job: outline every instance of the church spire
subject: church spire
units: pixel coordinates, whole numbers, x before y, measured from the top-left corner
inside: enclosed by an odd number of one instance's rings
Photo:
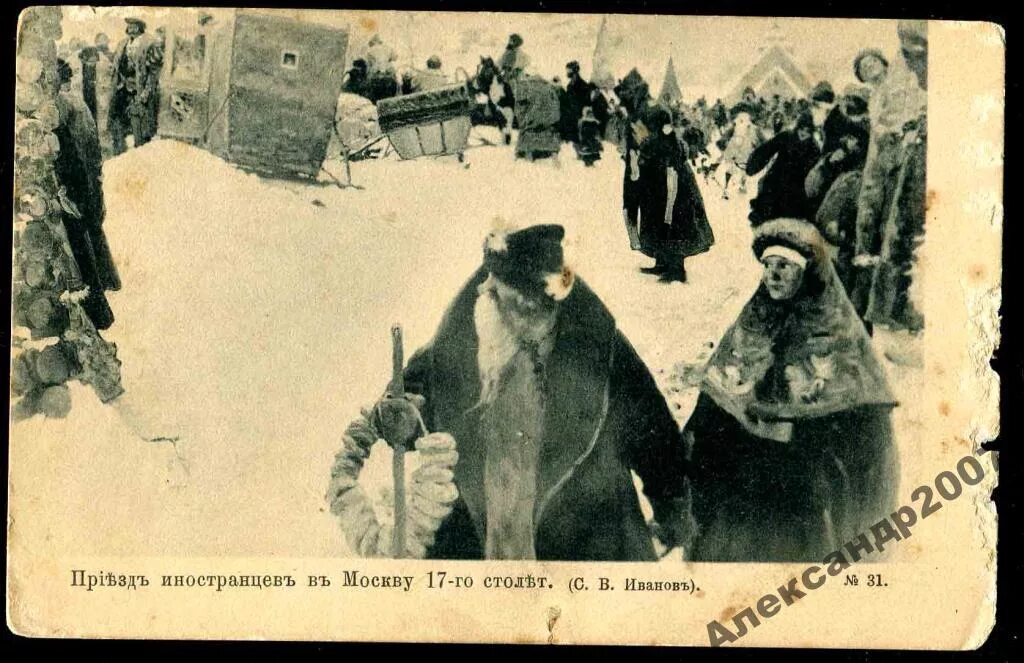
[[[672,57],[670,55],[667,65],[663,83],[658,99],[661,103],[682,102],[682,94],[675,71]]]

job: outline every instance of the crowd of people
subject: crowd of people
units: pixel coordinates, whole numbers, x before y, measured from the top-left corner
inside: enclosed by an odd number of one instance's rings
[[[801,218],[813,223],[831,245],[838,277],[870,332],[874,324],[915,332],[924,326],[912,292],[914,253],[922,238],[925,208],[924,159],[926,135],[927,38],[919,22],[905,21],[899,23],[900,53],[893,63],[878,49],[864,49],[850,64],[859,84],[848,85],[839,95],[828,81],[820,81],[805,98],[784,99],[777,95],[766,100],[749,87],[731,108],[720,100],[710,105],[703,97],[691,105],[672,103],[663,104],[694,169],[707,182],[717,182],[725,199],[736,181],[740,193],[745,193],[747,177],[760,176],[757,193],[750,202],[749,221],[755,227],[777,218]]]
[[[754,227],[776,218],[803,218],[814,224],[833,247],[837,274],[869,330],[875,322],[917,332],[924,324],[910,294],[912,257],[923,227],[926,38],[917,22],[900,23],[901,55],[892,63],[878,50],[866,49],[851,64],[858,82],[837,92],[829,81],[820,81],[805,97],[761,96],[750,87],[733,104],[701,98],[687,105],[678,99],[654,99],[646,82],[635,68],[608,90],[583,79],[578,61],[566,62],[564,80],[534,74],[522,35],[512,34],[498,59],[482,56],[476,72],[466,77],[474,96],[473,123],[497,126],[509,145],[517,128],[516,157],[533,160],[557,157],[564,142],[572,143],[579,159],[589,166],[601,159],[605,144],[614,144],[625,161],[623,207],[630,246],[656,259],[654,266],[643,269],[667,281],[686,281],[685,258],[708,250],[715,241],[693,173],[720,186],[723,198],[746,193],[748,178],[759,177],[757,193],[750,202],[749,221]],[[442,69],[440,58],[432,55],[424,70],[397,71],[395,51],[374,36],[364,58],[356,59],[346,78],[346,90],[374,100],[456,84]]]
[[[911,293],[914,253],[923,230],[927,38],[918,23],[903,20],[898,28],[902,52],[893,62],[877,49],[862,50],[851,64],[858,82],[837,93],[829,81],[821,81],[803,98],[763,97],[749,86],[735,103],[655,99],[636,68],[607,90],[583,78],[578,60],[565,63],[565,80],[536,75],[520,34],[512,34],[498,59],[482,56],[476,71],[463,79],[473,96],[472,123],[496,126],[511,145],[513,128],[518,129],[515,156],[530,160],[557,157],[564,142],[572,143],[579,159],[589,167],[601,158],[606,144],[615,145],[624,161],[623,212],[630,247],[655,259],[654,265],[642,269],[668,282],[686,280],[685,258],[707,251],[715,241],[694,173],[720,186],[723,198],[746,191],[748,178],[759,177],[756,195],[750,200],[749,221],[755,227],[777,218],[801,218],[813,223],[832,247],[837,275],[869,331],[875,323],[917,332],[924,325]],[[77,84],[100,137],[110,140],[105,156],[125,151],[129,134],[137,147],[155,136],[164,45],[163,29],[150,37],[144,20],[128,17],[124,37],[112,50],[105,35],[97,35],[94,45],[72,44],[64,56],[77,56],[78,63],[61,62],[70,71],[80,71]],[[424,69],[398,68],[396,51],[375,34],[344,77],[343,91],[375,101],[456,84],[437,55],[430,56]],[[200,37],[211,17],[200,15]]]

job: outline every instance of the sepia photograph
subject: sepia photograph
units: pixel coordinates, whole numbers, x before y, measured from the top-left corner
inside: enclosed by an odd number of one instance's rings
[[[55,637],[347,640],[972,649],[982,645],[995,620],[996,460],[982,445],[998,435],[999,379],[987,364],[1000,341],[1004,34],[996,24],[898,19],[140,7],[40,6],[22,12],[17,33],[7,600],[8,628],[21,635]],[[449,623],[409,626],[417,614],[455,604]],[[821,628],[836,609],[851,616],[843,630]],[[936,633],[913,629],[928,614]]]

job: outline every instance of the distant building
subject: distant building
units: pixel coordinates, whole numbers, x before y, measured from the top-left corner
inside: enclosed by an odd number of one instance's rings
[[[777,94],[783,98],[793,97],[798,98],[807,96],[812,88],[812,84],[806,73],[796,60],[779,25],[775,23],[765,38],[755,62],[740,78],[732,88],[727,98],[730,103],[738,101],[747,87],[752,88],[758,96],[768,99]]]

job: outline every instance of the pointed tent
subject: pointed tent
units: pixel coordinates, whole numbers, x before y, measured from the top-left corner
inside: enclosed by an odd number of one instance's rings
[[[670,57],[668,61],[662,87],[658,97],[658,101],[667,104],[682,102],[682,93],[676,75],[672,58]]]
[[[612,51],[614,47],[607,25],[607,16],[603,16],[597,35],[591,72],[591,82],[603,89],[609,89],[615,85],[616,81],[612,66]]]

